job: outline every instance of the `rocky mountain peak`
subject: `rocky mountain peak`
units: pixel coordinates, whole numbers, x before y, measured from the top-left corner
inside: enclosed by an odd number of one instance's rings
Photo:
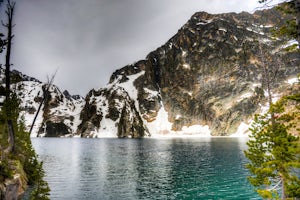
[[[80,122],[79,118],[80,116],[80,112],[84,104],[84,99],[78,95],[79,96],[73,96],[66,92],[62,93],[58,87],[54,85],[50,86],[47,93],[46,89],[49,85],[36,79],[23,74],[19,71],[13,70],[11,74],[12,83],[11,88],[17,95],[20,100],[20,117],[24,117],[26,129],[29,131],[31,125],[43,98],[45,98],[40,112],[38,116],[31,136],[35,137],[40,136],[57,137],[69,135],[75,133]],[[2,85],[5,83],[4,69],[1,68],[1,72],[0,81]]]
[[[75,100],[79,100],[84,101],[84,98],[80,95],[72,95],[66,90],[64,90],[63,94],[67,99],[72,100],[72,99]]]
[[[281,51],[291,43],[287,38],[274,38],[271,34],[271,30],[279,24],[284,23],[284,20],[275,9],[258,11],[252,14],[244,12],[238,13],[211,14],[204,12],[197,12],[190,19],[173,37],[160,47],[149,53],[145,59],[119,69],[112,74],[108,83],[104,88],[91,90],[84,99],[79,96],[70,95],[68,91],[61,92],[56,86],[52,85],[49,91],[45,92],[46,84],[16,72],[14,87],[18,95],[22,100],[21,107],[26,120],[31,121],[41,101],[45,96],[45,103],[39,116],[35,127],[33,136],[47,136],[52,137],[67,136],[90,137],[129,137],[136,138],[158,135],[179,135],[183,134],[194,135],[229,135],[239,132],[245,132],[251,122],[253,114],[263,112],[267,106],[267,96],[263,86],[262,58],[267,58],[270,67],[278,65],[278,58],[280,58],[280,68],[277,74],[277,79],[273,84],[273,95],[277,98],[288,92],[293,92],[293,82],[286,80],[294,80],[300,72],[299,65],[294,61],[299,61],[298,54]]]
[[[250,122],[253,113],[260,112],[261,105],[266,103],[261,82],[262,72],[260,68],[260,62],[261,52],[265,52],[274,59],[278,56],[280,48],[286,44],[287,40],[272,40],[271,29],[277,24],[282,23],[283,20],[275,9],[268,10],[258,11],[253,14],[245,13],[230,13],[213,15],[205,12],[195,13],[187,23],[165,44],[149,54],[146,59],[120,69],[114,72],[107,87],[98,91],[97,102],[93,103],[100,113],[103,112],[103,106],[108,106],[107,113],[114,122],[113,127],[128,126],[133,123],[127,120],[125,124],[121,119],[124,114],[122,105],[126,104],[130,105],[140,122],[140,127],[146,127],[150,134],[163,133],[179,133],[184,130],[189,130],[189,127],[198,127],[198,133],[204,130],[213,135],[229,135],[236,132],[241,124]],[[291,76],[295,76],[299,71],[299,67],[292,66],[289,62],[291,54],[280,55],[284,64],[279,73],[278,82],[283,87],[282,81]],[[101,136],[103,127],[102,122],[106,120],[102,115],[93,130],[93,135]],[[93,119],[95,114],[82,120],[82,126],[94,124],[89,118]],[[132,136],[130,129],[121,133],[122,137],[127,135]],[[88,108],[82,111],[82,116],[87,116]],[[122,94],[117,97],[110,94]]]

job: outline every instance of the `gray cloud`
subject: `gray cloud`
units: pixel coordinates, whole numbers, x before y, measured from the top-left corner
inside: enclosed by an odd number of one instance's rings
[[[15,69],[19,70],[42,81],[46,81],[46,77],[59,68],[55,82],[62,90],[66,89],[75,94],[85,95],[90,89],[103,87],[107,83],[112,72],[119,68],[145,58],[148,53],[162,45],[177,32],[180,27],[197,11],[206,11],[212,13],[248,11],[252,12],[257,5],[256,0],[247,1],[239,0],[230,0],[226,1],[216,0],[84,0],[23,0],[17,2],[17,6],[15,18],[15,40],[13,48],[13,60]]]

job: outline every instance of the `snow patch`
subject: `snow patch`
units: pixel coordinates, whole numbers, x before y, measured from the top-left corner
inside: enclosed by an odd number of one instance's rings
[[[188,30],[192,33],[195,34],[195,30],[189,28]]]
[[[187,127],[188,126],[183,126],[182,129],[182,131],[178,131],[183,134],[189,134],[187,135],[193,134],[193,135],[197,134],[195,135],[207,136],[211,136],[211,132],[208,125],[203,125],[205,126],[199,125],[194,125]]]
[[[209,137],[211,136],[211,132],[208,125],[203,125],[205,126],[199,125],[195,125],[187,127],[188,126],[184,126],[181,131],[171,131],[172,125],[173,124],[168,121],[168,114],[162,104],[156,118],[153,122],[146,122],[146,124],[151,136],[151,138],[158,138],[165,137],[169,138],[180,137]],[[182,116],[178,114],[175,119],[180,119]]]
[[[117,138],[117,133],[118,129],[115,122],[113,120],[104,117],[101,121],[99,130],[96,132],[94,137],[101,138]]]
[[[242,94],[237,101],[237,102],[241,102],[243,100],[247,98],[249,98],[253,96],[253,93],[252,92],[248,92],[243,94]]]
[[[242,48],[239,48],[235,49],[235,52],[238,53],[242,51]]]
[[[155,135],[163,135],[171,133],[172,123],[169,122],[168,117],[168,112],[166,112],[166,111],[163,105],[162,105],[157,115],[155,120],[151,122],[146,122],[147,127],[149,131],[152,136]]]
[[[94,131],[92,135],[97,138],[116,138],[117,136],[117,129],[116,122],[110,119],[111,118],[106,118],[109,109],[108,106],[109,106],[108,101],[104,96],[99,96],[98,98],[99,102],[97,102],[97,113],[101,114],[103,117],[100,123],[100,127],[99,129]]]
[[[249,130],[251,123],[249,124],[247,124],[243,122],[241,122],[236,132],[235,133],[230,135],[230,137],[248,137],[249,131]]]
[[[256,30],[252,29],[254,28],[247,27],[246,30],[247,30],[254,33],[262,35],[266,35],[265,34],[264,32],[260,32]]]
[[[221,27],[217,30],[227,32],[227,30],[228,29],[224,28]]]
[[[200,19],[202,20],[195,25],[205,25],[210,23],[213,22],[213,19],[207,20]]]
[[[175,118],[175,120],[177,120],[181,118],[182,116],[178,114],[177,114]]]
[[[127,82],[119,83],[118,85],[123,88],[124,88],[127,93],[128,93],[129,97],[137,102],[138,93],[137,90],[134,85],[134,81],[141,76],[145,74],[145,71],[142,71],[138,73],[133,75],[128,76],[126,77],[130,80],[125,81]]]
[[[199,125],[195,125],[188,127],[184,126],[182,130],[180,131],[171,131],[170,133],[166,134],[155,134],[151,135],[151,138],[197,138],[201,137],[210,138],[211,136],[209,127],[206,124],[205,126]]]
[[[143,88],[146,93],[150,94],[150,95],[155,97],[159,94],[158,91],[151,90],[147,88]]]
[[[186,63],[181,66],[185,69],[186,69],[190,70],[191,68],[189,64]]]
[[[252,86],[254,90],[256,87],[261,87],[261,83],[253,83]]]
[[[299,78],[295,77],[297,78],[291,78],[286,81],[285,82],[291,85],[293,85],[295,83],[299,83]]]
[[[293,39],[294,40],[289,40],[286,44],[281,47],[284,48],[284,49],[293,45],[297,45],[297,49],[299,49],[299,46],[297,40]]]

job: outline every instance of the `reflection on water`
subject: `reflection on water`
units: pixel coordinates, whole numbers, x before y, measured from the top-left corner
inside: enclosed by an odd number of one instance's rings
[[[236,138],[163,139],[86,139],[36,138],[31,141],[44,164],[46,172],[46,177],[51,189],[51,199],[259,199],[246,180],[247,170],[243,167],[246,161],[242,151],[246,148],[245,140]]]

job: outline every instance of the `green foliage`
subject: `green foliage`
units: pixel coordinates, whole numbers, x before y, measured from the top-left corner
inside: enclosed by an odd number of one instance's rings
[[[286,97],[285,98],[289,100],[293,100],[297,102],[300,102],[300,94],[293,94],[295,95],[290,95]]]
[[[49,194],[50,190],[47,183],[43,179],[45,173],[42,166],[42,162],[38,162],[36,166],[39,173],[35,174],[36,178],[36,186],[34,190],[31,195],[30,199],[33,200],[49,200]]]
[[[0,160],[0,182],[4,182],[2,181],[5,180],[7,178],[11,178],[13,177],[12,172],[12,171],[9,167],[8,161],[6,160]]]
[[[297,38],[297,27],[296,20],[294,19],[289,19],[291,20],[287,20],[284,25],[280,27],[277,29],[273,29],[273,33],[275,37],[279,37],[286,36],[290,38],[290,39]]]
[[[300,197],[300,182],[298,177],[298,179],[296,178],[291,178],[291,184],[287,184],[286,187],[287,193],[291,195],[289,196],[296,197]],[[298,174],[300,173],[298,170]]]
[[[282,13],[282,15],[286,16],[288,18],[287,19],[283,25],[282,25],[278,28],[273,30],[273,32],[275,37],[287,37],[293,39],[297,39],[298,36],[297,29],[296,17],[297,11],[294,0],[287,0],[277,6],[276,9]],[[266,4],[269,2],[271,2],[271,0],[260,0],[257,2]],[[292,48],[292,47],[287,50],[296,50],[296,48]]]
[[[16,122],[13,124],[17,124],[17,122],[19,114],[19,100],[16,94],[15,93],[11,93],[9,100],[5,100],[3,104],[3,108],[2,110],[4,118],[6,121],[8,118],[10,119],[14,122]]]
[[[300,180],[298,174],[300,167],[300,146],[299,137],[289,134],[289,130],[294,126],[293,121],[295,114],[286,114],[284,108],[285,103],[288,101],[284,98],[270,107],[269,112],[265,115],[259,115],[255,116],[253,125],[250,130],[251,132],[250,139],[247,144],[249,149],[244,153],[250,162],[246,166],[252,175],[248,179],[251,184],[256,187],[258,194],[265,198],[277,198],[280,189],[284,189],[282,192],[290,197],[300,197],[299,191],[300,185]],[[278,186],[283,183],[283,188]]]
[[[285,48],[283,49],[287,52],[294,52],[298,51],[298,45],[296,44],[294,44]]]
[[[29,133],[25,131],[24,119],[19,120],[19,101],[17,97],[14,93],[11,93],[11,97],[9,102],[5,101],[3,106],[0,112],[0,136],[1,140],[0,145],[0,149],[4,149],[8,146],[7,137],[6,119],[9,117],[13,121],[15,133],[15,152],[8,155],[1,151],[0,168],[0,180],[7,178],[12,178],[13,172],[9,163],[12,160],[18,160],[22,165],[28,179],[28,185],[34,185],[35,189],[32,194],[32,199],[48,199],[50,189],[49,188],[47,182],[43,181],[44,176],[44,172],[42,167],[42,163],[38,159],[31,142]],[[9,113],[6,113],[7,108],[9,108]]]
[[[266,190],[262,190],[258,189],[257,191],[259,195],[265,199],[278,199],[278,194],[277,193],[275,194],[271,192]]]

